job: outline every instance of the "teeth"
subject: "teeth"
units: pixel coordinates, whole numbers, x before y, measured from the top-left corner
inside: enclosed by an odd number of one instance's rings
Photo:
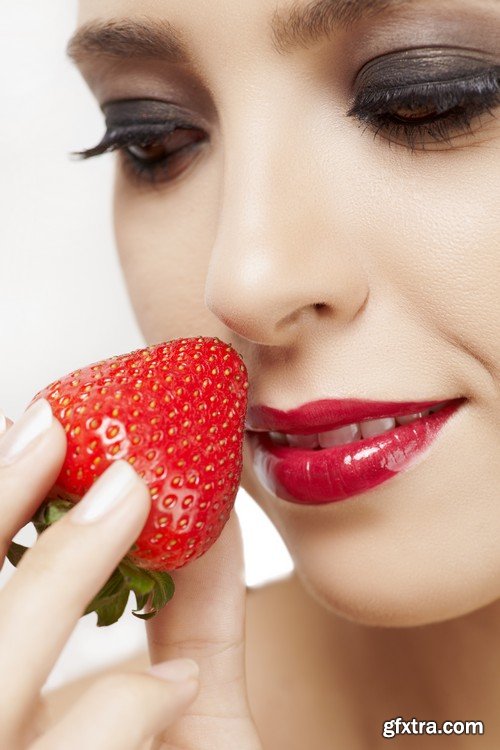
[[[448,402],[442,402],[442,403],[435,406],[429,409],[429,413],[434,413],[441,410],[442,409],[446,406]]]
[[[318,434],[313,434],[311,435],[286,435],[286,439],[287,439],[290,446],[298,447],[309,448],[313,449],[319,447]]]
[[[419,412],[421,413],[416,413],[412,414],[397,416],[396,419],[397,424],[402,425],[404,425],[410,423],[423,416],[423,412]]]
[[[286,435],[282,433],[278,432],[270,432],[269,434],[270,438],[274,443],[283,445],[287,445],[289,444]]]
[[[317,434],[305,435],[294,435],[277,432],[269,432],[270,439],[276,444],[309,449],[327,448],[373,437],[391,430],[397,425],[405,425],[440,410],[446,406],[448,402],[444,402],[418,413],[402,415],[395,418],[386,418],[370,420],[343,426],[339,428]]]
[[[381,418],[383,419],[367,420],[360,423],[361,434],[363,438],[369,438],[387,432],[395,427],[395,418]]]
[[[404,425],[412,422],[419,418],[427,416],[438,411],[446,406],[446,402],[443,403],[430,408],[418,413],[398,416],[396,419],[397,424]]]
[[[326,448],[351,442],[361,439],[361,432],[358,423],[347,425],[337,429],[320,433],[318,437],[320,446]]]

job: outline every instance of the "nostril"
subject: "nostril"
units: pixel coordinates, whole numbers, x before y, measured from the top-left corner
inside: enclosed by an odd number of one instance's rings
[[[326,303],[316,303],[312,306],[317,310],[320,310],[326,307]]]

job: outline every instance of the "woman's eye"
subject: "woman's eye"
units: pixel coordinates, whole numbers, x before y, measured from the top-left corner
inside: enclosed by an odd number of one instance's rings
[[[195,146],[204,138],[204,134],[198,130],[177,128],[162,139],[150,141],[146,140],[138,143],[132,143],[122,148],[124,160],[123,165],[129,175],[152,183],[167,182],[181,174],[189,165],[193,159],[197,150]]]
[[[195,158],[199,150],[198,145],[207,139],[206,133],[198,128],[179,125],[174,121],[148,125],[144,123],[126,125],[122,124],[118,127],[109,127],[104,137],[97,146],[75,154],[78,157],[86,159],[111,151],[119,151],[122,157],[121,164],[128,177],[139,182],[160,183],[171,181],[181,174]]]
[[[199,132],[197,131],[176,128],[173,132],[161,139],[149,142],[145,140],[139,143],[133,143],[126,148],[135,157],[146,162],[155,162],[172,154],[190,144],[196,141],[195,133]]]
[[[427,119],[427,118],[436,116],[438,113],[436,107],[430,106],[425,106],[421,105],[413,108],[409,106],[405,107],[401,106],[396,109],[392,112],[393,117],[403,122],[414,122]]]
[[[153,162],[165,157],[165,148],[163,144],[159,143],[158,144],[144,145],[145,146],[137,145],[132,145],[128,147],[128,151],[135,157],[143,161]]]
[[[415,82],[405,83],[401,71],[391,80],[391,68],[397,65],[389,60],[372,61],[360,75],[361,82],[352,105],[347,113],[390,142],[406,146],[413,150],[418,146],[424,151],[429,144],[463,145],[465,136],[472,136],[481,131],[495,116],[495,111],[500,105],[500,66],[485,67],[484,61],[473,60],[475,67],[468,75],[462,70],[454,75],[451,70],[449,79],[437,79],[426,81],[424,76],[431,74],[430,66],[434,64],[433,55],[422,52],[416,70],[420,76]]]

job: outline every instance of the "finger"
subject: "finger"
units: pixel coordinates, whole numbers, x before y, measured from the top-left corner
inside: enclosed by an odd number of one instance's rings
[[[195,697],[198,689],[197,666],[192,660],[182,660],[181,664],[169,662],[168,667],[176,669],[180,680],[168,679],[167,672],[162,679],[147,673],[131,675],[127,674],[106,676],[95,683],[57,725],[31,746],[31,750],[99,750],[139,750],[145,741],[165,729],[181,715]],[[186,675],[188,679],[182,679],[183,663]]]
[[[220,717],[225,716],[231,717],[247,715],[248,707],[246,697],[244,636],[246,596],[242,540],[237,514],[233,511],[218,540],[204,555],[181,569],[172,572],[176,590],[174,597],[157,615],[146,623],[150,654],[153,663],[171,658],[190,656],[196,660],[200,667],[200,694],[194,707],[197,712]]]
[[[42,686],[79,617],[138,536],[145,523],[150,507],[150,496],[146,485],[127,462],[121,460],[114,462],[99,478],[81,501],[60,520],[43,532],[33,547],[24,555],[19,566],[0,595],[0,675],[9,675],[9,703],[19,720]]]
[[[0,436],[0,500],[2,512],[0,534],[0,554],[2,560],[13,537],[31,518],[56,480],[64,460],[67,447],[66,436],[62,425],[54,418],[49,403],[44,399],[39,399],[14,423],[10,420],[6,420],[6,428]]]

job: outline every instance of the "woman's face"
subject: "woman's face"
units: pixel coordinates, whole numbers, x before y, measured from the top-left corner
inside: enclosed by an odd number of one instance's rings
[[[278,528],[293,557],[297,572],[307,589],[324,607],[357,622],[384,625],[414,625],[451,618],[493,602],[500,594],[500,344],[500,6],[497,0],[440,0],[370,3],[371,10],[354,14],[355,2],[324,2],[320,27],[329,33],[313,40],[306,25],[320,20],[321,7],[298,0],[292,10],[271,0],[81,0],[79,18],[80,33],[70,49],[106,115],[111,137],[119,136],[114,212],[118,248],[132,302],[148,344],[183,336],[214,335],[232,343],[246,361],[250,380],[249,403],[285,410],[323,399],[358,399],[397,402],[465,400],[419,459],[389,480],[337,502],[303,504],[279,498],[254,464],[248,435],[242,484]]]

